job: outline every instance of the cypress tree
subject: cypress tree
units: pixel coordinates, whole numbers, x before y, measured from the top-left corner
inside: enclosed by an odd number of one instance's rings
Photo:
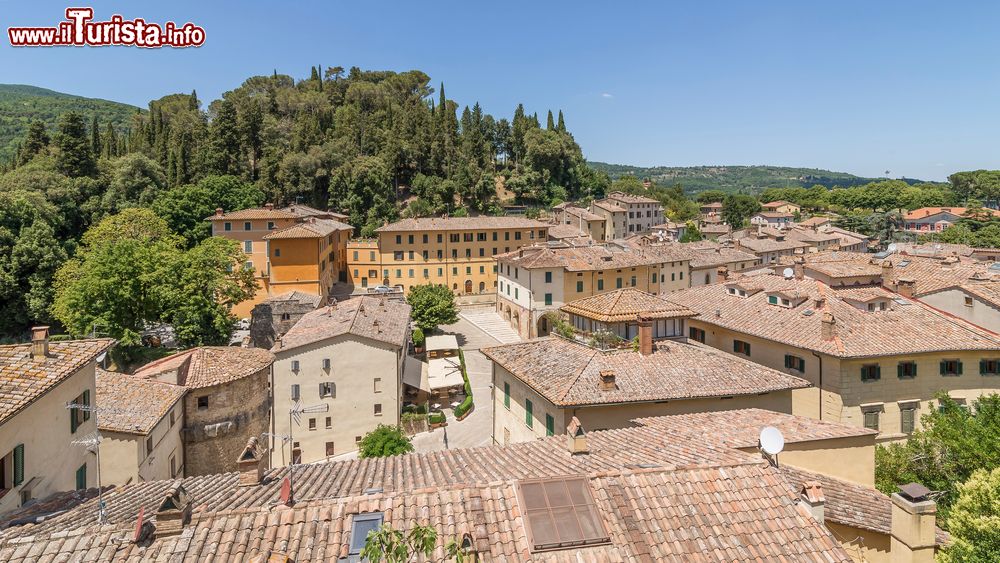
[[[565,133],[567,132],[563,114],[561,108],[558,113],[557,131]]]
[[[96,114],[92,117],[91,130],[91,151],[95,158],[101,154],[101,141],[98,120]]]
[[[23,164],[31,160],[35,155],[44,150],[49,144],[50,140],[42,121],[37,120],[32,122],[29,128],[18,158],[14,162],[19,164]]]
[[[318,72],[316,68],[317,67],[311,67],[311,73],[310,80],[314,81],[318,80]]]
[[[58,171],[70,177],[92,176],[97,172],[93,156],[90,149],[90,142],[87,137],[86,125],[82,116],[74,112],[69,112],[62,115],[58,128],[56,143],[59,150],[56,162]]]
[[[116,130],[111,122],[108,122],[105,130],[102,149],[102,156],[106,158],[112,158],[117,156],[118,142]]]
[[[194,111],[198,111],[200,104],[196,91],[197,90],[192,90],[190,97],[189,104],[189,108]]]
[[[547,120],[546,129],[550,131],[556,130],[555,129],[555,127],[553,115],[551,111],[552,110],[549,110],[547,116]]]

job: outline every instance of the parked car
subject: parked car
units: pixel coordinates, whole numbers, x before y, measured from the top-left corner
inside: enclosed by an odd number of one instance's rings
[[[370,292],[376,294],[385,294],[394,293],[396,290],[390,286],[382,285],[371,288]]]
[[[246,318],[243,318],[238,321],[237,325],[239,330],[249,330],[250,326],[250,319]]]

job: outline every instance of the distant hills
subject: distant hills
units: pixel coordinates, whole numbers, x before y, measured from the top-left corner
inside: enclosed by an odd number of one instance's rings
[[[758,192],[766,188],[801,187],[810,187],[814,185],[822,185],[827,187],[840,186],[844,187],[867,184],[884,178],[865,178],[846,173],[810,168],[801,168],[774,166],[743,166],[643,167],[595,162],[589,162],[590,167],[606,172],[613,180],[630,174],[640,178],[648,178],[660,185],[667,185],[681,184],[685,192],[698,192],[715,189],[730,192],[744,191],[751,192]],[[903,179],[909,183],[921,183],[921,180]]]
[[[22,85],[0,84],[0,161],[5,161],[13,155],[17,144],[22,140],[31,122],[35,120],[43,120],[53,132],[60,115],[68,111],[74,111],[83,115],[88,125],[96,113],[102,129],[110,120],[117,128],[122,129],[129,123],[133,114],[141,109],[130,105],[106,100],[81,97],[32,86]]]

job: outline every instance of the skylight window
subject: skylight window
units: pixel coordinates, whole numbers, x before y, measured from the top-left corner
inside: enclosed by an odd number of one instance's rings
[[[378,529],[381,525],[383,521],[383,513],[379,512],[355,514],[352,522],[349,555],[356,555],[360,553],[365,544],[367,537],[370,532]]]
[[[598,513],[590,487],[584,478],[558,478],[552,479],[519,482],[518,491],[525,518],[525,522],[532,551],[539,551],[561,549],[606,543],[610,539]]]
[[[898,263],[898,267],[904,267],[908,266],[911,262],[910,260],[903,260]]]

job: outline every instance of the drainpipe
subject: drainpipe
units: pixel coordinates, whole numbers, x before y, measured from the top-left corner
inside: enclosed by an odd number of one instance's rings
[[[819,420],[823,420],[823,408],[822,403],[823,397],[822,393],[823,373],[823,361],[822,356],[813,351],[812,354],[818,359],[819,363],[819,378],[818,382],[819,394],[819,407],[818,416]]]

